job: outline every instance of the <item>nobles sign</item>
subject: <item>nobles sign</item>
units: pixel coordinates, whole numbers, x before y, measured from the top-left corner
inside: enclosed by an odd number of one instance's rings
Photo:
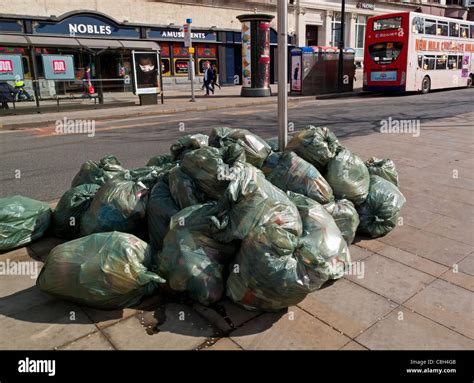
[[[69,24],[69,32],[71,35],[78,34],[85,34],[104,35],[108,35],[112,34],[112,30],[111,26],[105,25],[80,24]]]

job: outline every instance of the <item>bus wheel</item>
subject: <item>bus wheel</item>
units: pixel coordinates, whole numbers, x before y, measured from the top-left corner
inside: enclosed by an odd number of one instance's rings
[[[428,94],[431,88],[431,82],[429,77],[427,76],[426,75],[423,79],[422,84],[422,88],[421,90],[422,94]]]

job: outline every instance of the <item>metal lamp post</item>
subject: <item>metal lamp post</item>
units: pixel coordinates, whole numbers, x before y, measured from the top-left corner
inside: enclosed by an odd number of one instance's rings
[[[287,145],[288,141],[287,126],[288,128],[288,90],[287,88],[288,80],[288,15],[287,0],[278,0],[278,127],[279,147],[280,151],[284,151]]]

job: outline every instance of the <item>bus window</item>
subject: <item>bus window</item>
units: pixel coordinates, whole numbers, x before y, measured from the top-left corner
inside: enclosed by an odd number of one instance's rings
[[[418,68],[422,69],[423,65],[422,67],[423,61],[423,57],[422,55],[418,55]]]
[[[462,69],[463,61],[463,56],[458,56],[458,62],[457,67],[458,69]]]
[[[470,25],[470,38],[473,39],[474,39],[474,25]]]
[[[460,28],[460,37],[463,38],[469,38],[469,26],[467,25],[461,25]]]
[[[425,34],[434,35],[436,35],[436,20],[432,20],[426,19],[425,22]]]
[[[437,30],[437,35],[442,36],[448,36],[448,24],[449,23],[445,22],[438,21]]]
[[[448,69],[453,70],[459,69],[458,68],[458,57],[460,56],[449,55],[448,58]]]
[[[447,66],[447,56],[436,56],[436,70],[446,70]]]
[[[424,59],[424,70],[434,70],[435,68],[435,57],[433,56],[425,56]]]
[[[401,28],[402,22],[402,17],[395,17],[391,18],[387,18],[383,19],[375,20],[373,26],[373,31],[379,31],[384,30],[397,29]]]
[[[395,61],[398,57],[401,52],[404,43],[398,42],[386,42],[384,43],[379,43],[371,45],[368,49],[371,56],[375,63],[383,65],[389,64]]]
[[[413,33],[419,34],[423,34],[424,32],[424,19],[421,17],[416,16],[416,17],[413,18],[413,22],[412,27]]]
[[[459,37],[459,24],[458,24],[454,22],[449,22],[449,36],[452,37]]]

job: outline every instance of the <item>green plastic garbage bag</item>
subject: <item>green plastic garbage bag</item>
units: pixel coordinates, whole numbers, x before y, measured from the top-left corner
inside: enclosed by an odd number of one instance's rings
[[[165,173],[169,172],[175,165],[170,166],[161,167],[159,166],[146,166],[139,168],[129,170],[130,176],[136,182],[140,182],[144,184],[149,190],[157,183],[159,178]]]
[[[293,255],[298,244],[298,237],[274,224],[269,224],[253,228],[241,245],[239,253],[230,267],[230,271],[226,286],[226,295],[234,302],[249,310],[276,311],[302,301],[308,292],[305,279],[305,273],[302,263]]]
[[[324,168],[331,159],[335,157],[340,147],[339,141],[332,131],[325,127],[315,127],[310,125],[305,129],[295,134],[292,139],[288,144],[286,150],[293,151],[320,170],[324,169]]]
[[[281,158],[278,164],[267,177],[268,181],[284,191],[291,191],[302,194],[322,204],[328,203],[335,200],[330,186],[315,167],[303,159],[293,152],[285,152]]]
[[[346,199],[335,201],[329,203],[324,206],[329,213],[330,213],[341,232],[347,244],[348,245],[352,244],[359,224],[359,216],[352,202]]]
[[[276,168],[280,160],[283,155],[283,153],[279,152],[272,152],[267,158],[264,162],[264,163],[261,169],[263,173],[267,176]]]
[[[206,146],[208,146],[209,142],[209,136],[202,134],[193,134],[191,135],[186,135],[178,139],[176,143],[171,145],[170,149],[173,160],[181,160],[184,155],[188,152]]]
[[[229,182],[225,177],[226,175],[224,170],[229,168],[224,162],[220,151],[213,147],[204,147],[185,154],[181,163],[181,167],[183,171],[192,177],[197,187],[211,199],[218,199],[225,191]]]
[[[110,310],[130,307],[139,304],[143,297],[154,293],[159,286],[165,283],[164,279],[149,270],[153,255],[147,243],[130,234],[115,232],[94,234],[59,245],[52,250],[47,258],[36,283],[40,290],[62,299],[68,300],[96,308]]]
[[[360,219],[359,231],[370,235],[374,238],[386,235],[397,225],[397,220],[399,216],[400,212],[406,201],[405,197],[394,184],[378,176],[370,176],[370,187],[368,196],[364,204],[357,207]]]
[[[213,128],[209,138],[209,145],[218,148],[224,147],[232,143],[239,143],[244,147],[246,155],[247,162],[259,168],[262,166],[265,160],[272,151],[269,145],[263,139],[256,135],[245,129],[234,129],[226,127]]]
[[[274,224],[255,227],[242,243],[239,253],[231,266],[226,291],[227,296],[235,302],[250,310],[274,311],[297,304],[303,300],[307,294],[320,288],[327,280],[341,278],[344,274],[345,267],[350,261],[350,255],[346,244],[332,217],[327,213],[323,206],[304,196],[289,192],[290,198],[298,207],[303,223],[303,234],[299,238]]]
[[[173,160],[171,155],[160,155],[152,157],[147,163],[146,166],[154,166],[161,167],[175,163]]]
[[[119,174],[123,174],[125,170],[119,161],[115,156],[109,155],[98,161],[94,161],[90,160],[84,163],[72,181],[71,187],[75,187],[84,184],[96,184],[100,186],[112,178]]]
[[[370,175],[376,175],[392,183],[398,187],[400,187],[398,173],[396,169],[395,165],[393,161],[389,159],[380,159],[373,157],[366,161],[366,165],[368,169]]]
[[[174,200],[169,187],[169,175],[165,175],[153,188],[150,194],[146,212],[148,227],[148,231],[150,243],[155,250],[160,250],[163,245],[163,241],[168,231],[171,218],[181,210]]]
[[[370,181],[369,173],[363,161],[356,155],[352,153],[347,149],[342,149],[328,164],[325,178],[332,188],[336,199],[348,199],[356,205],[362,204],[367,197]]]
[[[157,272],[167,280],[170,287],[174,290],[181,292],[186,291],[194,299],[205,305],[211,304],[220,300],[225,290],[226,268],[235,255],[236,249],[233,243],[226,244],[220,243],[211,237],[211,227],[213,226],[212,215],[215,211],[215,203],[190,206],[172,217],[170,224],[170,229],[164,240],[163,250],[157,254]]]
[[[202,193],[198,193],[196,187],[192,178],[188,175],[179,167],[175,167],[169,174],[169,188],[175,202],[179,206],[180,210],[190,206],[199,204],[203,199]]]
[[[322,205],[306,197],[299,194],[289,192],[290,197],[297,207],[301,216],[303,224],[303,234],[300,239],[296,253],[297,258],[301,260],[305,267],[307,274],[311,291],[318,289],[327,281],[341,278],[351,262],[348,246],[333,218]]]
[[[18,195],[0,199],[0,251],[7,251],[19,247],[24,246],[42,237],[51,224],[51,210],[48,204],[22,196]]]
[[[83,216],[88,209],[95,195],[100,188],[100,186],[95,184],[84,184],[70,189],[62,196],[53,212],[53,230],[55,235],[60,238],[71,239],[78,238],[80,235],[80,225]]]
[[[297,209],[284,192],[273,185],[267,180],[262,172],[250,164],[237,163],[232,169],[235,176],[217,204],[219,213],[215,216],[219,230],[214,233],[214,238],[223,242],[228,242],[234,240],[243,240],[256,227],[273,223],[297,236],[301,234],[302,230],[301,220]]]
[[[81,235],[88,235],[93,233],[113,231],[118,231],[130,233],[138,233],[141,228],[140,226],[145,218],[149,190],[143,183],[135,181],[128,172],[107,181],[100,189],[99,189],[92,201],[91,205],[84,215],[81,222]]]

